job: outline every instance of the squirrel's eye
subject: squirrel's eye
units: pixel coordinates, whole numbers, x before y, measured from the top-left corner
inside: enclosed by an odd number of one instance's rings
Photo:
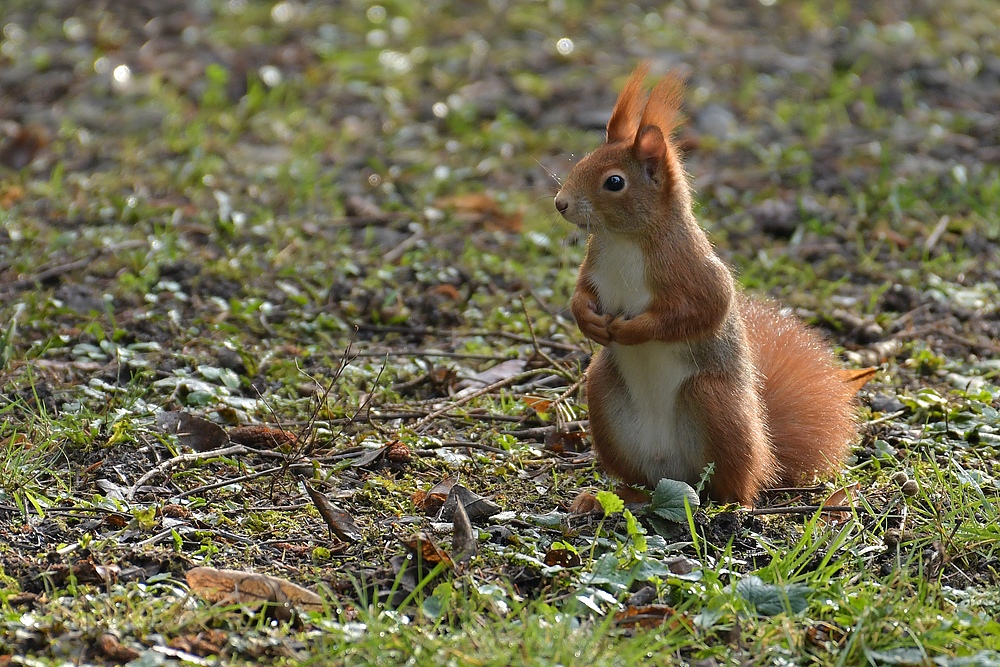
[[[621,176],[617,174],[613,174],[606,179],[603,186],[605,189],[614,192],[622,190],[625,186],[625,179]]]

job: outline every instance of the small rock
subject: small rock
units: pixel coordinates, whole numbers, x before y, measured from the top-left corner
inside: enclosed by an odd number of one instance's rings
[[[735,115],[727,108],[718,104],[708,104],[698,112],[695,118],[695,125],[698,131],[702,134],[714,137],[720,141],[725,141],[735,135],[738,129],[738,124]]]
[[[790,237],[798,226],[798,218],[795,206],[788,202],[778,199],[769,199],[751,208],[749,212],[756,226],[764,233],[778,237]]]
[[[906,285],[894,284],[882,296],[880,302],[880,309],[884,311],[889,311],[902,313],[912,311],[919,303],[920,293],[914,288]]]
[[[888,413],[898,412],[906,407],[897,397],[884,394],[877,394],[871,398],[870,405],[872,410],[877,412]]]
[[[243,376],[247,374],[247,369],[239,353],[228,348],[221,348],[217,354],[217,360],[220,367],[233,371],[238,375]]]

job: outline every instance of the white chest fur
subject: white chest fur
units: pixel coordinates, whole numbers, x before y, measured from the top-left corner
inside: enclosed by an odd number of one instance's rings
[[[641,345],[625,346],[614,343],[604,352],[617,368],[625,384],[624,390],[607,396],[612,430],[619,447],[628,449],[639,470],[647,471],[647,484],[653,485],[661,478],[666,477],[696,483],[706,462],[702,438],[690,416],[682,413],[678,405],[678,395],[682,384],[698,370],[688,344],[653,341]],[[652,298],[645,276],[645,264],[640,246],[632,241],[607,237],[594,237],[591,279],[603,312],[634,317],[649,308]]]
[[[617,315],[635,316],[644,311],[649,305],[652,299],[645,277],[645,260],[640,246],[633,241],[608,235],[596,235],[591,238],[594,264],[591,279],[599,299],[602,312]]]

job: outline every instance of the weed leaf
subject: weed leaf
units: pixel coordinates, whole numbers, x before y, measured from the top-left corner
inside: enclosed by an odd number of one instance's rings
[[[736,593],[753,607],[760,616],[772,616],[783,612],[800,613],[808,607],[808,595],[812,592],[811,588],[803,584],[790,584],[784,585],[766,584],[758,576],[748,576],[736,583]]]
[[[649,511],[658,516],[671,521],[680,522],[686,520],[685,499],[693,511],[701,505],[698,495],[692,487],[681,481],[664,478],[659,481],[653,494]]]
[[[609,491],[600,491],[595,495],[604,512],[604,516],[609,516],[613,514],[621,512],[625,508],[624,501],[613,492]]]

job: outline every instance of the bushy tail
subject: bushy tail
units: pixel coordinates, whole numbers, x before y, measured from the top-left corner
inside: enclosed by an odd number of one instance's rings
[[[859,383],[850,381],[836,364],[832,353],[817,334],[792,317],[783,315],[773,305],[744,298],[740,305],[750,345],[755,355],[755,363],[762,376],[762,397],[766,408],[769,433],[781,469],[782,485],[796,485],[809,480],[817,474],[836,468],[844,459],[857,428],[854,399]]]

